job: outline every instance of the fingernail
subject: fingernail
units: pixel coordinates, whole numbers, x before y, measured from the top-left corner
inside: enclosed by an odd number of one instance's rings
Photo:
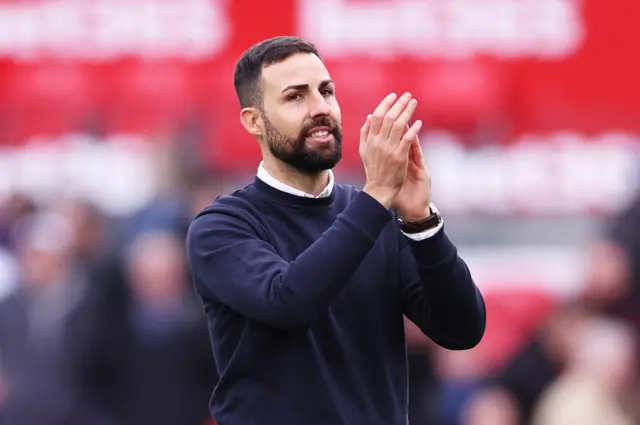
[[[416,123],[416,124],[419,129],[422,125],[423,124],[421,120],[417,120]]]
[[[410,96],[412,96],[410,92],[407,92],[403,94],[403,98],[408,99],[412,97]]]

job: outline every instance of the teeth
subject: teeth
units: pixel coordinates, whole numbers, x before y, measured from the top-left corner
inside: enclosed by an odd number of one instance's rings
[[[329,134],[329,132],[327,131],[319,131],[311,133],[311,137],[315,138],[319,138],[328,136]]]

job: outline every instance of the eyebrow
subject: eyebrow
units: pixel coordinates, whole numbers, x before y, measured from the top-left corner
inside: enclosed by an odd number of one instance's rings
[[[282,90],[282,94],[283,93],[289,90],[308,90],[309,88],[309,84],[300,84],[296,85],[290,85],[286,87]],[[327,85],[334,84],[333,80],[328,79],[330,80],[325,80],[320,83],[319,87],[326,87]]]

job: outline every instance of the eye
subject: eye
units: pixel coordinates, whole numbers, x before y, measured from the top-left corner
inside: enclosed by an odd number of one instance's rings
[[[333,96],[334,94],[334,90],[332,89],[323,89],[322,91],[321,89],[321,94],[325,97]]]
[[[288,94],[287,99],[286,97],[287,101],[296,101],[302,98],[303,97],[299,94],[301,93],[293,93],[289,95]]]

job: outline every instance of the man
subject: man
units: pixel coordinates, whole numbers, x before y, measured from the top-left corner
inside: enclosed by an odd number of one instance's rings
[[[398,425],[407,423],[407,382],[404,314],[439,345],[451,349],[469,349],[480,342],[485,328],[485,306],[467,268],[444,233],[440,214],[430,204],[430,180],[417,137],[421,123],[408,125],[417,103],[410,95],[388,95],[366,121],[360,136],[360,153],[367,176],[364,191],[335,183],[331,169],[341,160],[340,112],[331,78],[314,46],[296,37],[278,37],[258,43],[243,54],[236,67],[234,83],[240,101],[242,126],[259,141],[263,157],[255,182],[229,196],[220,197],[193,220],[187,237],[188,257],[196,288],[204,303],[219,379],[211,401],[211,412],[220,425],[270,424],[289,425]]]

